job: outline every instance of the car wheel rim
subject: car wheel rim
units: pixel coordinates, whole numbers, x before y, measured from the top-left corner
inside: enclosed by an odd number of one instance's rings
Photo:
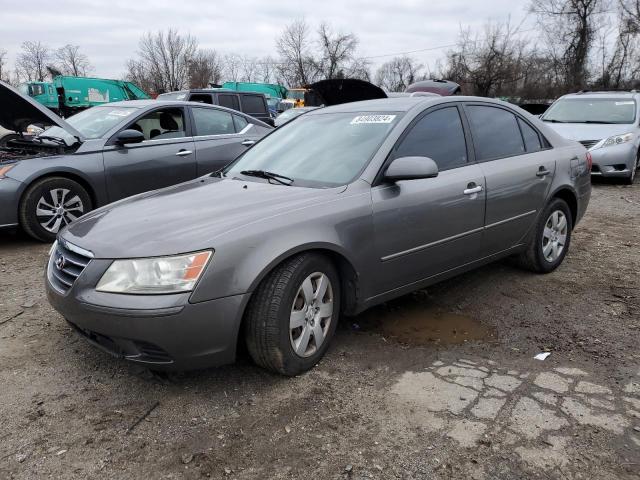
[[[321,347],[327,337],[333,316],[333,291],[331,283],[327,275],[319,272],[315,272],[306,277],[298,289],[291,309],[289,329],[291,346],[296,354],[301,357],[308,357],[314,355]]]
[[[47,231],[51,233],[57,233],[61,228],[75,220],[84,213],[84,207],[82,201],[78,195],[73,193],[69,189],[59,188],[49,190],[39,199],[36,208],[36,216],[40,225]]]
[[[567,238],[568,228],[567,216],[561,211],[556,209],[548,218],[544,227],[542,239],[542,251],[546,260],[551,263],[555,262],[561,255],[565,247]]]

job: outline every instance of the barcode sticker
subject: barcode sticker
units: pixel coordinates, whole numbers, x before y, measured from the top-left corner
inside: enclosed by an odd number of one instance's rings
[[[350,123],[351,125],[364,124],[388,124],[392,122],[396,117],[396,115],[362,115],[354,118]]]

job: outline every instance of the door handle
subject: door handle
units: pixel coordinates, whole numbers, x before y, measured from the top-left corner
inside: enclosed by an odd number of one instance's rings
[[[466,188],[463,192],[464,195],[472,195],[481,192],[483,189],[482,185],[472,186],[476,184],[469,184],[467,190]]]
[[[256,142],[257,141],[248,139],[241,142],[241,145],[246,146],[250,146],[256,143]]]
[[[185,156],[191,155],[193,152],[190,150],[183,150],[185,149],[178,151],[175,155],[180,157]]]
[[[552,173],[543,166],[540,166],[538,171],[536,174],[537,177],[544,177]]]

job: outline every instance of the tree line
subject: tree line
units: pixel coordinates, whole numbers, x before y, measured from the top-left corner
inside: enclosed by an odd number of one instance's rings
[[[444,78],[460,83],[465,94],[485,96],[503,96],[527,99],[551,99],[567,92],[593,88],[628,89],[640,86],[640,0],[531,0],[527,8],[537,25],[528,31],[510,22],[489,22],[481,30],[461,29],[456,44],[447,48],[442,58],[430,69],[409,55],[397,55],[373,69],[372,59],[360,55],[358,37],[354,33],[337,30],[324,21],[313,27],[302,18],[286,25],[276,39],[274,55],[262,57],[220,52],[200,47],[197,38],[172,30],[144,33],[133,57],[127,60],[125,77],[149,92],[159,93],[187,88],[199,88],[228,81],[279,83],[292,87],[303,86],[319,80],[333,78],[358,78],[370,81],[389,91],[403,91],[410,83],[427,78]],[[7,70],[7,51],[0,49],[0,77],[15,82],[43,79],[55,73],[84,76],[93,71],[92,63],[76,44],[53,49],[40,42],[29,41],[24,43],[16,58],[14,73]]]

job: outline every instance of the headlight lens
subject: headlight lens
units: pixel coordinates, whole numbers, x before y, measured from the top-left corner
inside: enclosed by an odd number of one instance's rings
[[[191,291],[200,277],[212,254],[211,250],[177,256],[120,260],[115,260],[103,275],[97,286],[98,291],[115,293],[138,294],[167,294]]]
[[[602,145],[602,147],[617,145],[628,142],[632,140],[634,135],[633,133],[625,133],[627,134],[617,135],[607,138]]]

